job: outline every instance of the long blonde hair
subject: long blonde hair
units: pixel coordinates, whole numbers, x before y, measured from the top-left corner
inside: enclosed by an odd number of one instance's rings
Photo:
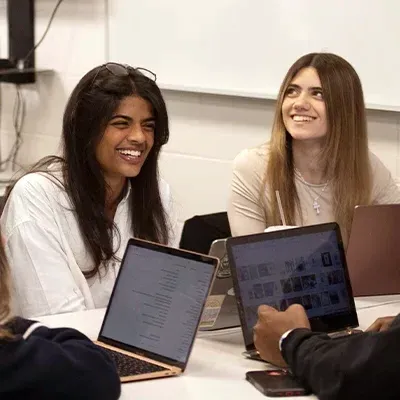
[[[371,195],[371,175],[368,150],[367,126],[364,100],[361,82],[354,68],[344,59],[334,54],[326,53],[312,53],[303,56],[295,62],[289,70],[281,86],[277,103],[270,144],[268,162],[264,182],[263,191],[268,187],[272,194],[279,190],[286,219],[289,225],[296,225],[296,211],[301,219],[300,203],[296,189],[294,175],[294,167],[292,149],[292,138],[286,130],[282,115],[282,105],[288,87],[299,71],[307,67],[314,67],[320,78],[326,109],[328,128],[326,143],[320,158],[321,165],[325,165],[325,175],[331,177],[331,183],[334,215],[341,228],[343,239],[347,242],[353,216],[354,206],[362,204],[369,204]],[[266,219],[270,225],[281,224],[276,198],[271,195],[269,203],[266,207]]]
[[[5,328],[4,329],[4,325],[10,318],[10,302],[11,300],[9,278],[9,268],[5,253],[4,247],[1,238],[1,232],[0,235],[0,339],[7,338],[12,336],[10,332]]]

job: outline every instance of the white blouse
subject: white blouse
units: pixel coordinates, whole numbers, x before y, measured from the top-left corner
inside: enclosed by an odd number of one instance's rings
[[[20,179],[14,187],[1,216],[1,227],[7,257],[10,265],[13,288],[13,312],[26,318],[30,318],[45,315],[106,307],[108,303],[120,264],[120,262],[113,262],[106,273],[102,267],[99,274],[92,278],[86,279],[82,272],[92,270],[93,262],[84,243],[70,199],[64,189],[56,179],[47,174],[39,173],[31,173]],[[119,235],[115,233],[113,240],[114,249],[118,247],[116,255],[121,260],[132,231],[129,202],[130,189],[119,204],[113,221],[118,229]],[[165,181],[160,180],[161,197],[168,216],[172,216],[172,203],[169,186]],[[174,221],[171,221],[171,236],[173,236]]]

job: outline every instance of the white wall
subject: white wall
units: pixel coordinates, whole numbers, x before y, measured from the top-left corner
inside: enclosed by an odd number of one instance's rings
[[[23,131],[24,144],[20,153],[19,162],[25,165],[35,161],[41,157],[57,150],[60,136],[62,113],[69,94],[83,74],[96,65],[104,62],[106,51],[105,47],[106,27],[106,9],[104,0],[64,0],[59,9],[48,34],[36,53],[36,66],[40,69],[52,69],[55,73],[43,73],[38,75],[38,80],[36,84],[22,86],[28,108]],[[1,84],[2,104],[1,134],[0,139],[3,144],[2,155],[12,143],[14,136],[12,117],[15,94],[15,86],[8,84]],[[57,1],[51,0],[35,0],[36,13],[35,30],[36,42],[40,39],[46,27],[51,14]],[[3,40],[0,43],[1,57],[7,57],[8,50],[5,46],[4,38],[7,34],[5,22],[5,0],[0,0],[0,16],[1,28],[0,35]]]
[[[161,161],[161,174],[171,183],[181,221],[192,215],[225,210],[230,181],[232,159],[243,148],[256,145],[268,139],[273,117],[273,102],[239,98],[165,91],[165,96],[170,116],[171,138],[163,153]],[[54,74],[41,74],[36,84],[25,86],[23,90],[27,101],[27,114],[23,132],[24,141],[18,160],[21,164],[26,165],[38,160],[42,156],[56,152],[59,144],[62,114],[68,95],[82,75],[95,65],[103,63],[107,56],[107,45],[106,0],[64,0],[45,40],[37,51],[37,67],[54,69]],[[400,114],[371,111],[368,115],[371,148],[383,161],[395,177],[400,178]],[[1,117],[0,136],[3,157],[13,140],[12,113],[15,91],[13,85],[1,84]],[[36,39],[40,38],[55,4],[56,0],[36,0]],[[4,38],[6,34],[5,15],[5,0],[0,0],[0,57],[7,57]]]

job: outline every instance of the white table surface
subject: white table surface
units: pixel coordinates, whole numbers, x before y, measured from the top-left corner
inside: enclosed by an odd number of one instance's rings
[[[216,332],[200,332],[197,336],[187,369],[183,375],[176,377],[123,384],[121,399],[145,400],[152,399],[163,400],[174,399],[197,400],[220,399],[235,400],[263,399],[267,398],[245,380],[245,372],[251,370],[257,370],[269,368],[266,364],[256,361],[245,359],[241,354],[244,350],[243,338],[240,328]],[[79,330],[91,338],[96,340],[104,314],[104,309],[86,311],[43,317],[39,320],[50,327],[71,327]],[[382,296],[356,299],[360,327],[365,330],[377,317],[400,314],[400,295],[394,296]],[[293,397],[288,399],[316,399],[315,395],[305,397]]]

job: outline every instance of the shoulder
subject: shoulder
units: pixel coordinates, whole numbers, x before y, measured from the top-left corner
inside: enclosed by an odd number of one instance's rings
[[[253,148],[243,149],[235,158],[233,162],[234,170],[244,172],[258,170],[264,171],[266,167],[266,163],[268,158],[268,145],[267,143]]]
[[[369,159],[371,171],[372,182],[374,186],[379,185],[380,182],[386,183],[387,181],[392,179],[391,173],[381,160],[373,153],[370,150],[369,155]]]
[[[171,196],[171,192],[170,185],[162,178],[160,178],[159,181],[159,188],[161,197],[164,201],[164,199],[169,199]]]
[[[374,169],[376,167],[381,167],[383,165],[380,159],[371,151],[369,151],[369,160],[371,168]]]
[[[370,152],[369,155],[372,183],[372,190],[371,197],[372,203],[379,204],[396,203],[400,203],[400,191],[388,168],[384,164],[374,153]]]
[[[245,186],[249,188],[252,187],[258,190],[262,184],[266,170],[269,151],[268,150],[268,144],[263,144],[263,145],[253,148],[246,149],[240,152],[233,161],[233,171],[232,186],[237,188]]]
[[[373,153],[374,152],[369,151],[369,159],[372,175],[373,173],[373,177],[381,172],[389,173],[389,171],[383,163],[379,158],[378,156]]]
[[[25,335],[29,336],[31,332],[33,332],[38,326],[42,325],[36,321],[32,320],[25,319],[20,317],[14,317],[5,324],[5,328],[13,335],[18,337],[19,336],[24,336],[25,338]]]
[[[1,226],[7,236],[17,226],[22,223],[33,220],[42,222],[44,218],[51,218],[55,209],[60,207],[66,195],[62,183],[56,178],[58,177],[45,173],[36,172],[27,174],[18,180],[12,189],[8,198],[1,216]]]
[[[170,185],[163,178],[159,178],[159,190],[162,203],[164,207],[169,211],[170,207],[172,201],[172,197]]]
[[[36,172],[27,174],[19,179],[15,184],[11,191],[10,198],[16,196],[24,196],[30,194],[37,194],[42,193],[43,195],[47,195],[51,193],[63,191],[63,183],[61,178],[55,174]]]
[[[55,175],[39,172],[30,173],[20,178],[15,184],[7,200],[3,213],[8,214],[10,208],[16,208],[21,213],[26,212],[32,207],[36,208],[41,206],[41,205],[57,203],[60,199],[60,195],[65,194],[65,192],[62,181]]]

